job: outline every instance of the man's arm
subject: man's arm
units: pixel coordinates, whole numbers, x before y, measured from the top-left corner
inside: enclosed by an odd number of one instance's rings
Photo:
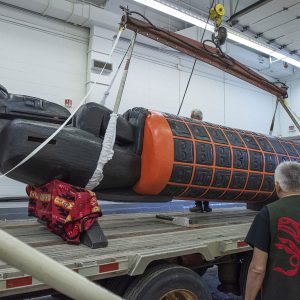
[[[261,250],[255,247],[254,249],[253,256],[252,260],[249,267],[246,285],[245,300],[255,300],[256,296],[260,289],[262,285],[264,279],[268,257],[268,253]]]

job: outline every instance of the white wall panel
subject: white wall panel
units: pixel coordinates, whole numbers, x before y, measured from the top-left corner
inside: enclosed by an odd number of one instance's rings
[[[124,112],[128,109],[137,106],[145,107],[151,109],[175,113],[178,104],[179,96],[178,92],[179,80],[179,73],[168,67],[133,57],[125,87],[123,96],[120,108],[120,112]],[[117,94],[119,81],[118,80],[108,100],[107,106],[112,108]],[[118,78],[120,80],[121,72]]]
[[[227,84],[225,91],[225,119],[226,126],[242,129],[268,134],[270,127],[275,107],[275,100],[273,96],[263,92],[257,91],[243,87],[234,86]]]
[[[0,199],[3,198],[15,198],[24,197],[26,193],[25,190],[25,185],[21,183],[10,179],[6,177],[0,179]]]
[[[21,17],[19,11],[8,8],[3,8],[0,12],[0,34],[1,38],[0,49],[0,83],[11,93],[24,94],[42,98],[59,104],[64,105],[64,99],[68,98],[72,99],[75,106],[85,94],[86,80],[87,48],[89,29],[77,27],[56,20],[43,17],[24,12]],[[0,178],[0,197],[17,197],[25,195],[25,186],[6,178]]]
[[[0,19],[0,33],[1,37],[0,54],[0,82],[7,88],[9,92],[31,95],[38,97],[64,105],[64,98],[71,98],[76,105],[85,92],[87,40],[88,32],[86,32],[86,40],[81,40],[71,39],[62,35],[56,35],[51,32],[42,31],[33,26],[32,27],[4,21]]]
[[[174,104],[177,105],[179,101],[179,73],[177,69],[178,59],[169,55],[159,51],[155,51],[151,48],[145,47],[137,43],[134,48],[134,52],[132,58],[119,112],[122,113],[135,106],[142,106],[151,109],[173,112],[174,108]],[[89,99],[91,101],[100,102],[107,87],[115,73],[122,59],[129,44],[129,41],[121,39],[111,60],[113,64],[113,73],[100,76],[92,73],[93,82],[97,82]],[[98,43],[90,42],[95,48],[89,50],[93,53],[92,58],[96,55],[92,52],[109,53],[113,43],[112,38],[110,44],[107,44],[107,32],[105,29],[102,38],[101,33],[97,30],[97,35],[93,40],[97,40]],[[123,71],[124,64],[119,72],[106,103],[107,108],[112,109],[115,101]],[[111,38],[116,33],[111,32]]]
[[[124,92],[124,100],[121,107],[123,111],[133,106],[144,106],[150,109],[155,109],[161,111],[168,111],[174,114],[174,107],[176,107],[176,102],[178,102],[178,87],[179,83],[178,76],[174,70],[168,67],[148,62],[144,62],[140,59],[133,63],[128,78],[128,83]],[[140,74],[138,77],[134,74]],[[163,89],[159,88],[163,85]]]
[[[205,76],[196,72],[196,74],[192,76],[189,87],[187,91],[185,99],[180,114],[186,116],[190,116],[192,109],[201,109],[203,113],[204,120],[210,122],[214,123],[223,124],[224,108],[223,94],[224,84],[218,80]],[[181,101],[191,72],[181,72],[180,99]],[[216,69],[216,76],[218,72]],[[200,64],[199,67],[203,67]]]

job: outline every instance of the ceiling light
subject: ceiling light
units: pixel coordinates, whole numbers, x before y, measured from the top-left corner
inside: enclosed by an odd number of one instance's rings
[[[300,68],[300,61],[294,59],[290,57],[284,57],[286,58],[282,59],[284,61],[299,68]]]
[[[206,24],[205,20],[198,17],[196,15],[194,16],[188,12],[179,10],[179,8],[170,4],[165,4],[165,3],[152,0],[134,0],[134,1],[152,8],[172,16],[202,28],[205,28]],[[206,29],[212,32],[214,31],[214,26],[208,23]]]
[[[152,8],[194,25],[212,32],[214,32],[214,26],[202,19],[197,16],[190,13],[191,12],[181,10],[177,7],[171,4],[160,1],[154,0],[134,0],[134,1]],[[300,61],[287,56],[269,47],[247,37],[240,35],[229,28],[228,29],[228,39],[241,44],[275,58],[286,62],[299,68],[300,68]]]

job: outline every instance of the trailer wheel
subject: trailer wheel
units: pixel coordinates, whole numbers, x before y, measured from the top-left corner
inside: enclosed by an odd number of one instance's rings
[[[243,297],[244,299],[246,287],[246,283],[248,272],[249,267],[252,259],[253,253],[253,251],[248,251],[243,257],[241,262],[240,277],[240,290]],[[256,300],[262,299],[261,291],[259,291],[258,296],[257,294]]]
[[[174,299],[189,300],[211,300],[211,294],[200,276],[190,269],[181,266],[173,265],[160,265],[148,269],[144,274],[135,279],[126,291],[123,297],[128,300],[170,300]]]

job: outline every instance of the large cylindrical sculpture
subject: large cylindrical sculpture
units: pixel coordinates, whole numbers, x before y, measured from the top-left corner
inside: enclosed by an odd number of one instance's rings
[[[168,196],[183,199],[197,199],[223,201],[262,202],[276,199],[273,176],[276,167],[280,162],[288,160],[300,161],[300,145],[288,140],[267,136],[253,132],[234,129],[188,118],[180,117],[164,113],[162,114],[153,112],[146,118],[144,136],[144,146],[142,156],[142,166],[140,178],[134,189],[137,193]]]

